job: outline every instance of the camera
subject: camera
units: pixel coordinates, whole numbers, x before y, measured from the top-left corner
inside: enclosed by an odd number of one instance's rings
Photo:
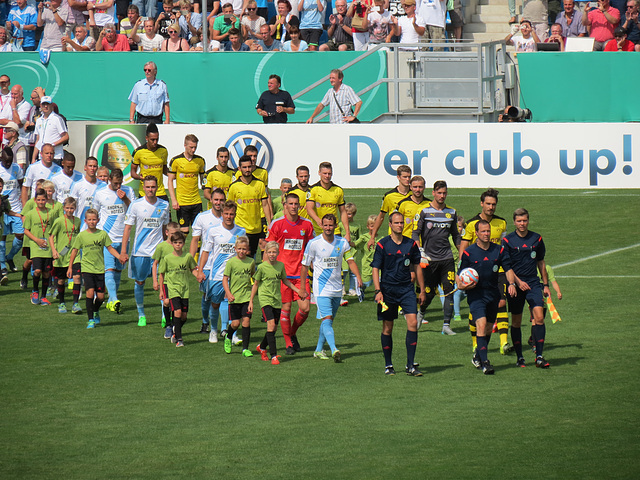
[[[506,110],[507,117],[513,121],[518,121],[523,122],[521,121],[531,120],[532,116],[531,110],[525,108],[523,109],[515,106],[511,106]]]

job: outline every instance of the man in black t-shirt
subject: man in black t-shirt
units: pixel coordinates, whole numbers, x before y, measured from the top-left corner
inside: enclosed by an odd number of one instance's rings
[[[287,114],[295,114],[295,106],[292,98],[290,94],[284,90],[280,90],[281,80],[278,75],[273,74],[269,76],[268,85],[268,90],[262,93],[256,106],[257,113],[263,117],[264,123],[286,123],[288,118]]]

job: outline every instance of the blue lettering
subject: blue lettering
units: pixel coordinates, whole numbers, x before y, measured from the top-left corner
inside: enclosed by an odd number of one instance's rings
[[[424,158],[428,158],[428,150],[418,151],[420,150],[414,150],[413,153],[413,174],[416,175],[420,175],[422,174],[421,169],[421,160]]]
[[[607,149],[601,150],[589,150],[589,167],[590,185],[598,185],[598,175],[608,175],[614,171],[616,164],[616,159],[614,153]],[[607,158],[607,163],[603,169],[598,166],[598,158]]]
[[[559,155],[560,168],[563,173],[569,175],[576,175],[583,171],[583,150],[576,150],[575,155],[575,163],[574,167],[569,167],[568,162],[568,157],[567,150],[560,150]]]
[[[397,175],[396,170],[398,166],[403,165],[408,165],[408,159],[406,154],[400,150],[391,150],[386,154],[383,162],[386,172],[390,175]],[[394,160],[394,157],[398,157],[398,160]]]
[[[507,150],[499,150],[499,163],[498,167],[494,168],[491,163],[491,151],[485,150],[483,152],[483,161],[484,169],[488,174],[493,175],[500,175],[506,172],[507,168]]]
[[[623,135],[623,162],[627,162],[631,163],[632,159],[631,153],[632,151],[631,139],[631,135]],[[631,165],[624,165],[623,170],[624,175],[629,175],[632,173],[632,169]]]
[[[464,168],[459,168],[455,167],[454,163],[454,159],[459,158],[464,158],[464,151],[460,149],[456,149],[449,152],[445,159],[445,166],[448,172],[453,175],[461,176],[465,174]]]
[[[514,174],[518,175],[519,174],[532,175],[536,173],[540,166],[540,157],[533,149],[527,149],[522,152],[521,141],[521,133],[514,133],[513,140],[514,170]],[[522,159],[528,156],[531,160],[531,166],[527,168],[522,166]]]
[[[477,142],[477,133],[470,133],[470,143],[469,141],[470,149],[470,175],[478,175],[478,168],[477,149],[478,151]]]
[[[364,136],[350,136],[349,143],[349,151],[350,173],[352,175],[366,175],[372,173],[377,167],[380,160],[380,150],[378,144],[371,138]],[[358,165],[358,144],[362,143],[368,147],[371,153],[369,164],[361,168]]]

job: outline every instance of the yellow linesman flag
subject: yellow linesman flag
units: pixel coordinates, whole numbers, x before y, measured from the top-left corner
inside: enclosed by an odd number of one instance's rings
[[[545,299],[547,304],[547,307],[551,316],[552,321],[554,324],[557,322],[561,321],[561,318],[553,302],[550,297],[546,297]]]

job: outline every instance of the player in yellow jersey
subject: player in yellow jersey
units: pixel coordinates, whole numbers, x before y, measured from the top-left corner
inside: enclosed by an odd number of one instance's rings
[[[369,249],[374,248],[376,235],[384,220],[386,214],[390,214],[395,211],[399,202],[411,195],[410,182],[412,172],[410,167],[406,165],[401,165],[396,170],[398,182],[398,186],[384,194],[381,208],[375,223],[371,238],[367,244],[367,248]],[[388,235],[392,234],[391,229],[389,226]]]
[[[342,224],[345,230],[343,237],[350,243],[349,221],[345,207],[344,194],[342,188],[336,185],[332,181],[332,164],[329,162],[322,162],[319,166],[319,173],[320,181],[310,188],[310,194],[306,202],[306,209],[313,223],[315,233],[318,235],[322,233],[322,224],[321,219],[327,214],[332,214],[341,219]],[[336,235],[341,235],[340,226],[336,225],[335,232]]]
[[[506,235],[507,225],[505,219],[495,215],[495,211],[498,203],[498,190],[491,188],[481,194],[480,198],[482,211],[477,215],[470,219],[462,235],[462,239],[459,251],[459,258],[461,258],[464,251],[471,244],[475,243],[477,239],[475,228],[476,223],[481,219],[489,222],[491,229],[490,242],[500,245],[504,236]],[[513,347],[508,342],[508,316],[506,304],[506,288],[507,286],[506,275],[501,267],[498,280],[501,297],[499,304],[497,316],[497,326],[500,339],[500,353],[504,355],[512,351]],[[476,336],[476,329],[475,322],[470,314],[469,317],[469,328],[472,336],[473,350],[477,347]]]
[[[244,148],[243,154],[249,157],[252,163],[252,172],[253,176],[265,184],[268,200],[269,214],[269,218],[273,218],[273,210],[271,202],[271,197],[269,187],[268,171],[265,169],[257,165],[257,161],[259,150],[253,145],[249,145]],[[269,222],[266,221],[267,212],[263,207],[262,218],[263,231],[264,231],[266,237],[266,232]],[[235,175],[236,180],[242,176],[239,167]]]
[[[269,224],[272,219],[269,207],[265,184],[259,180],[252,174],[253,168],[252,162],[248,155],[243,155],[239,160],[239,168],[242,174],[240,178],[231,184],[227,198],[237,204],[236,224],[245,229],[250,242],[250,256],[253,257],[257,250],[260,238],[265,238],[265,234],[262,227],[261,214],[264,209],[266,220]]]
[[[195,153],[198,143],[198,138],[192,134],[187,134],[184,141],[185,152],[172,158],[169,166],[168,181],[168,188],[171,199],[172,208],[176,211],[176,216],[182,232],[187,236],[190,227],[198,214],[202,212],[202,201],[199,188],[205,171],[205,159]],[[174,189],[174,179],[177,184]]]
[[[411,195],[401,200],[397,205],[397,211],[403,215],[404,219],[404,227],[402,232],[403,236],[411,238],[417,220],[421,210],[430,204],[430,200],[424,197],[425,179],[421,176],[414,176],[410,181]]]
[[[297,183],[288,193],[294,193],[298,196],[300,204],[298,215],[304,218],[311,220],[311,219],[306,209],[306,202],[310,195],[309,176],[309,168],[303,165],[296,168],[296,175]]]
[[[220,188],[226,195],[232,182],[233,182],[235,178],[236,170],[228,167],[229,157],[229,150],[224,146],[217,148],[216,157],[218,164],[206,172],[206,182],[203,191],[204,197],[210,202],[212,193],[215,189]]]
[[[153,175],[158,181],[157,197],[169,201],[168,195],[164,185],[163,176],[168,174],[167,162],[168,156],[167,148],[159,144],[159,134],[157,126],[151,122],[147,127],[145,136],[146,144],[139,147],[133,152],[133,161],[131,165],[131,177],[140,181],[139,190],[139,196],[143,197],[145,194],[143,186],[143,180],[146,176]]]

